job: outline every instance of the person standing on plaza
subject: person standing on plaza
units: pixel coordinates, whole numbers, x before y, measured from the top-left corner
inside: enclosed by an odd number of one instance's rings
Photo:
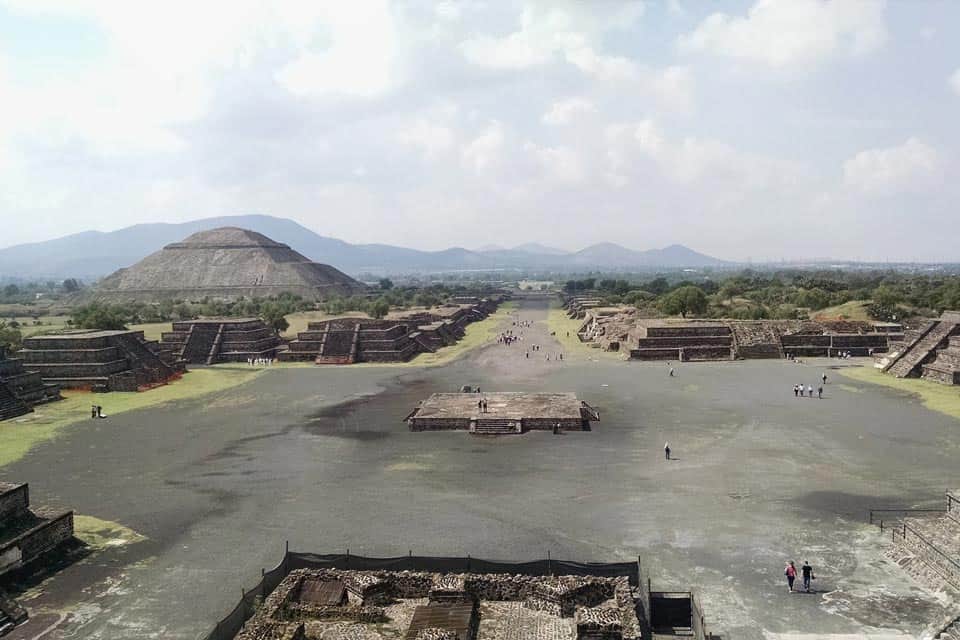
[[[797,575],[797,571],[795,565],[793,561],[789,561],[785,567],[784,574],[787,579],[789,592],[793,593],[794,589],[794,582]]]
[[[805,592],[809,593],[811,580],[815,578],[812,567],[806,559],[801,568],[801,572],[803,587]]]
[[[666,460],[670,460],[671,453],[671,449],[669,443],[670,442],[666,442],[664,447],[665,457]]]

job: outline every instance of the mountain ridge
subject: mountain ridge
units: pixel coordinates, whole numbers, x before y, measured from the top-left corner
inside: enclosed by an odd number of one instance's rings
[[[389,274],[449,270],[520,269],[569,270],[589,267],[617,269],[662,267],[666,268],[720,266],[728,263],[680,245],[642,251],[633,250],[613,243],[599,243],[572,253],[535,243],[525,243],[511,249],[472,251],[458,246],[438,251],[427,251],[378,243],[356,244],[320,235],[292,220],[267,215],[243,215],[206,218],[180,223],[142,223],[109,232],[85,231],[45,241],[22,244],[0,249],[0,276],[27,278],[60,278],[75,277],[87,280],[96,279],[133,264],[170,243],[177,242],[199,231],[228,226],[249,229],[290,247],[315,261],[325,263],[353,274],[364,272]]]

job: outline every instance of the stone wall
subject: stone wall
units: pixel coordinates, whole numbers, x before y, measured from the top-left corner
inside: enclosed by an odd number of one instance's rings
[[[24,512],[29,506],[29,491],[27,483],[19,485],[6,485],[2,494],[0,494],[0,523],[4,522],[7,518]]]

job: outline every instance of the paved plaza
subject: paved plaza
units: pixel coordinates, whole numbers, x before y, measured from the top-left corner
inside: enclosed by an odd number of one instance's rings
[[[665,363],[627,362],[582,348],[562,359],[525,358],[525,342],[541,344],[544,354],[562,351],[546,327],[546,302],[521,301],[518,318],[534,322],[518,345],[490,344],[445,367],[275,367],[248,384],[202,398],[79,424],[0,470],[0,480],[30,481],[35,500],[122,524],[145,536],[146,541],[100,552],[52,576],[26,603],[34,617],[10,638],[127,640],[201,638],[239,599],[241,586],[249,586],[280,559],[287,539],[292,550],[387,556],[413,552],[521,561],[551,556],[581,561],[628,560],[639,556],[657,588],[697,589],[711,630],[732,638],[911,637],[945,613],[943,602],[914,584],[882,554],[884,539],[865,521],[868,508],[889,506],[939,506],[945,487],[955,485],[960,423],[896,391],[843,378],[828,360],[674,364],[675,378]],[[449,431],[411,433],[401,419],[429,394],[457,391],[463,384],[505,391],[572,392],[602,413],[602,422],[593,432],[531,432],[519,437],[479,438]],[[818,577],[812,594],[788,594],[782,571],[786,560],[810,561]],[[794,384],[816,385],[824,370],[830,375],[823,399],[794,397]],[[674,459],[666,462],[661,449],[669,440]]]

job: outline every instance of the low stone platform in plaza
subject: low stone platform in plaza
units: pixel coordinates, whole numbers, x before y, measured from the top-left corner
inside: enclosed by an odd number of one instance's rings
[[[599,421],[599,412],[572,393],[482,392],[462,392],[458,393],[435,393],[424,400],[405,419],[412,431],[439,430],[465,430],[482,435],[521,433],[531,430],[589,430],[591,421]]]
[[[249,359],[266,358],[275,358],[282,344],[277,333],[259,318],[205,318],[173,322],[171,331],[162,333],[162,347],[171,350],[178,359],[190,364],[211,364],[227,362],[243,362]]]

